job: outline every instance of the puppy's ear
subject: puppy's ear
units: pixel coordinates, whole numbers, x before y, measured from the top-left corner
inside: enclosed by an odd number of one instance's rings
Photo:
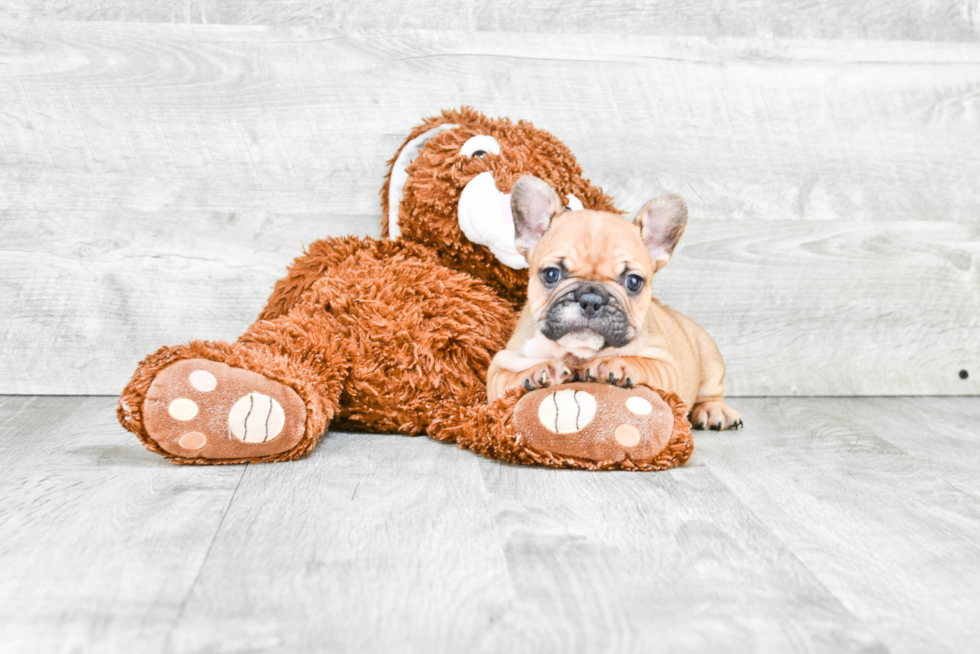
[[[664,195],[648,202],[639,212],[634,220],[634,224],[640,227],[642,239],[652,257],[654,265],[654,272],[658,271],[668,263],[677,244],[684,232],[687,221],[687,208],[683,199],[675,195]]]
[[[528,175],[517,180],[512,189],[511,207],[514,220],[516,249],[526,260],[549,226],[552,218],[562,209],[559,197],[552,187],[540,178]]]

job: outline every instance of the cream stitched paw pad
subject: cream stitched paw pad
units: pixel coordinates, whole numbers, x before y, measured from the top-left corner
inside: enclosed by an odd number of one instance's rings
[[[177,362],[159,374],[149,389],[144,406],[144,424],[149,435],[167,452],[184,458],[235,459],[274,455],[291,449],[301,440],[305,432],[306,409],[301,399],[293,389],[256,373],[205,359],[192,359]]]

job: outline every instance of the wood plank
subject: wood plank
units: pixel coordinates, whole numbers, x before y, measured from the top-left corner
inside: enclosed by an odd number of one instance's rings
[[[977,427],[980,409],[973,398],[934,398],[906,398],[898,403],[885,399],[873,399],[867,404],[861,404],[848,412],[855,416],[855,421],[863,424],[883,439],[896,445],[917,459],[921,466],[958,489],[980,498],[980,477],[976,474],[980,467],[980,439]]]
[[[282,465],[250,466],[172,639],[174,652],[252,651],[303,652],[337,651],[366,652],[482,651],[486,644],[484,632],[507,613],[513,594],[504,559],[486,505],[486,496],[475,455],[424,438],[334,433],[308,458]]]
[[[287,263],[303,252],[304,245],[326,235],[344,235],[354,231],[381,232],[378,220],[369,227],[361,217],[329,215],[306,219],[255,212],[203,213],[93,213],[66,212],[47,221],[40,235],[38,223],[17,220],[6,223],[7,240],[0,263],[0,294],[12,309],[0,316],[0,349],[4,374],[0,393],[96,392],[106,394],[120,392],[139,360],[161,346],[196,339],[233,340],[257,317],[276,279],[284,274]],[[78,227],[94,221],[106,227],[87,237]]]
[[[386,161],[418,118],[466,102],[493,114],[527,118],[569,142],[589,175],[629,209],[664,191],[680,192],[690,201],[692,222],[677,259],[658,282],[665,300],[708,326],[729,359],[730,394],[867,394],[978,393],[980,372],[961,382],[957,372],[977,368],[976,354],[960,345],[978,340],[977,193],[974,171],[980,169],[980,131],[975,129],[974,90],[980,77],[980,44],[797,41],[617,36],[570,40],[559,34],[421,32],[345,34],[318,28],[5,23],[0,35],[0,133],[0,300],[9,310],[0,317],[1,393],[117,393],[141,356],[164,344],[199,338],[231,339],[247,326],[290,259],[315,237],[345,233],[378,234],[378,193]]]
[[[887,395],[980,394],[980,348],[968,345],[980,343],[980,238],[977,226],[950,222],[857,223],[845,221],[798,222],[728,221],[691,221],[675,259],[653,282],[654,293],[669,305],[696,319],[716,340],[728,364],[727,389],[731,395]]]
[[[674,260],[654,281],[654,293],[666,303],[698,320],[716,339],[728,365],[727,390],[732,395],[980,394],[980,351],[963,346],[980,340],[980,277],[973,261],[980,260],[980,234],[959,224],[942,222],[899,223],[692,221]],[[0,268],[7,273],[11,309],[6,317],[17,357],[4,361],[6,378],[0,385],[5,391],[96,390],[109,393],[120,389],[141,357],[163,344],[198,338],[232,340],[253,320],[278,272],[276,259],[288,259],[292,252],[253,250],[252,240],[274,232],[267,221],[235,217],[236,239],[216,250],[213,245],[228,223],[196,222],[196,216],[150,230],[118,234],[109,246],[91,248],[81,262],[83,277],[67,269],[60,250],[14,252]],[[38,320],[52,336],[38,339]],[[44,275],[31,270],[45,261]]]
[[[0,639],[6,652],[161,652],[202,565],[245,467],[177,468],[143,449],[140,443],[116,424],[113,398],[14,397],[0,401],[0,531]]]
[[[355,3],[328,0],[314,3],[285,0],[193,0],[177,4],[139,0],[87,0],[74,2],[7,0],[0,15],[5,18],[182,23],[220,23],[276,25],[315,25],[346,29],[448,29],[468,31],[538,32],[545,26],[551,31],[566,34],[617,34],[920,40],[947,41],[976,41],[979,34],[975,11],[968,5],[947,0],[903,1],[864,0],[856,2],[830,1],[818,3],[802,3],[791,0],[774,0],[764,3],[720,2],[716,0],[672,1],[652,3],[629,0],[579,0],[570,2],[501,0],[491,3],[461,3],[448,0],[423,0],[408,6],[384,0],[367,0]]]
[[[980,405],[975,397],[918,397],[890,398],[870,397],[866,398],[839,398],[824,404],[805,404],[808,421],[814,414],[821,423],[832,423],[838,415],[846,415],[847,427],[853,431],[869,434],[900,449],[914,459],[917,467],[923,474],[941,479],[959,490],[980,498],[980,434],[976,425],[980,416]]]
[[[737,403],[747,426],[745,432],[706,435],[698,440],[699,457],[845,607],[878,637],[889,652],[959,652],[972,649],[980,638],[980,627],[974,618],[980,603],[980,570],[976,565],[980,552],[980,500],[976,494],[962,491],[942,474],[943,462],[957,470],[956,452],[977,448],[977,434],[956,433],[964,441],[955,444],[945,425],[963,426],[965,418],[975,425],[980,413],[980,398],[947,400],[963,414],[949,422],[918,410],[931,400],[885,399],[742,399]],[[911,440],[922,440],[917,452],[903,449]],[[932,445],[928,453],[921,449],[926,441]]]
[[[384,165],[410,128],[439,109],[470,103],[492,114],[528,119],[566,140],[587,171],[630,208],[665,187],[686,194],[699,215],[727,218],[888,220],[972,219],[978,203],[972,184],[980,138],[972,128],[972,89],[980,73],[980,44],[777,41],[760,39],[595,37],[574,43],[559,35],[484,34],[427,32],[349,36],[330,30],[85,24],[6,27],[3,80],[10,85],[2,117],[6,202],[16,209],[247,210],[314,214],[322,210],[355,215],[376,213]]]
[[[113,423],[112,398],[0,397],[0,586],[0,639],[10,651],[50,652],[377,651],[632,651],[968,652],[980,635],[974,616],[980,606],[977,538],[980,509],[975,474],[980,398],[797,398],[737,400],[748,428],[735,434],[698,433],[696,455],[686,467],[662,473],[597,473],[546,470],[501,464],[425,439],[334,432],[309,458],[285,464],[206,468],[169,466]]]
[[[883,651],[879,643],[755,516],[708,469],[695,463],[663,474],[606,473],[602,474],[515,468],[484,460],[481,465],[517,595],[523,600],[520,612],[526,622],[519,651],[697,651],[701,652],[796,651],[818,652]]]
[[[725,651],[875,651],[877,641],[752,517],[704,467],[659,475],[579,473],[507,466],[428,440],[340,433],[329,436],[309,459],[283,466],[250,466],[172,640],[175,652],[245,651],[482,652],[648,651],[654,645],[665,650]]]

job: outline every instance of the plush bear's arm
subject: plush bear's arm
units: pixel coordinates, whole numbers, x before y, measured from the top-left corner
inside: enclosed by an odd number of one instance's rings
[[[313,242],[307,249],[303,256],[297,257],[291,264],[285,277],[277,281],[264,309],[259,316],[259,320],[270,320],[286,314],[298,303],[300,299],[326,271],[336,268],[343,264],[360,251],[373,248],[382,243],[373,239],[354,237],[346,237],[338,238],[330,237]]]

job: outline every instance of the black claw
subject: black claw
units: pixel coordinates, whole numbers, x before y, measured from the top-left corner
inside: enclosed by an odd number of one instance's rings
[[[717,423],[713,425],[712,424],[711,429],[717,431],[721,431],[722,427],[722,423]]]
[[[574,382],[578,382],[581,381],[580,377],[578,372],[576,371],[574,374],[572,381]]]
[[[610,372],[608,378],[608,383],[614,385],[616,384],[614,373]]]
[[[631,379],[628,376],[625,381],[625,384],[627,389],[631,389],[633,386]]]
[[[585,380],[586,382],[595,381],[595,378],[591,376],[591,371],[587,370],[585,373]]]
[[[533,386],[530,379],[525,379],[524,386],[524,388],[528,391],[529,391],[533,390]]]

